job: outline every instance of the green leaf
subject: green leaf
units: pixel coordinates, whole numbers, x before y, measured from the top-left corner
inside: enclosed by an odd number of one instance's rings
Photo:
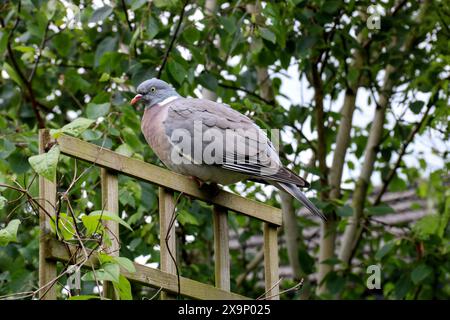
[[[79,295],[77,296],[72,296],[67,300],[97,300],[101,299],[100,296],[90,295]]]
[[[86,113],[88,118],[91,119],[96,119],[100,117],[106,116],[108,114],[110,107],[110,103],[94,104],[96,103],[89,103],[87,106]]]
[[[8,244],[10,242],[17,242],[17,234],[18,228],[21,223],[21,221],[17,219],[15,219],[10,221],[6,227],[6,228],[0,230],[0,246],[4,246]]]
[[[411,279],[416,285],[423,281],[426,278],[432,273],[432,268],[428,266],[425,264],[421,264],[415,268],[411,273]]]
[[[113,8],[107,5],[104,6],[94,11],[89,21],[91,23],[97,23],[97,22],[105,20],[113,11]]]
[[[60,134],[65,133],[69,134],[73,136],[78,136],[90,127],[95,121],[90,119],[82,118],[84,117],[79,117],[70,123],[62,127],[61,129],[57,130],[51,130],[50,133],[54,138],[58,138]]]
[[[182,210],[178,216],[178,221],[183,225],[190,224],[195,225],[199,225],[197,218],[188,211],[186,210]]]
[[[54,145],[49,152],[38,155],[30,157],[28,160],[31,166],[38,174],[51,181],[54,182],[56,178],[56,170],[59,159],[60,149],[58,145]]]
[[[118,264],[112,263],[108,263],[104,265],[100,269],[86,273],[82,278],[83,281],[93,281],[97,280],[100,281],[104,281],[119,282],[120,270],[120,268]]]
[[[7,202],[7,199],[5,197],[1,196],[0,197],[0,210],[4,208]]]
[[[411,111],[416,114],[419,114],[421,110],[424,105],[424,102],[419,100],[420,101],[414,101],[410,106]]]
[[[113,282],[113,285],[118,294],[119,298],[122,300],[132,300],[132,296],[131,287],[130,283],[127,278],[126,278],[122,275],[119,276],[119,281],[117,282]]]
[[[132,273],[136,272],[136,270],[134,264],[130,259],[123,257],[112,257],[113,261],[120,265],[123,268]]]
[[[122,144],[114,151],[125,156],[130,157],[134,154],[134,150],[127,144],[126,143]]]
[[[183,66],[174,60],[171,60],[168,64],[168,68],[170,73],[175,80],[180,84],[182,84],[186,76],[186,71]]]
[[[54,15],[56,10],[57,2],[56,0],[49,0],[47,3],[47,9],[45,10],[45,14],[48,20],[50,20],[52,19]]]
[[[121,130],[121,132],[123,137],[125,141],[132,149],[136,150],[140,150],[142,146],[142,145],[135,131],[128,127],[127,127]]]
[[[343,217],[348,217],[353,215],[353,208],[349,205],[345,205],[343,206],[338,208],[337,211],[337,215]]]
[[[108,211],[97,210],[92,212],[88,215],[86,215],[82,216],[82,220],[87,229],[91,231],[93,230],[92,227],[94,227],[94,230],[100,219],[101,220],[108,220],[116,222],[124,226],[130,230],[133,231],[133,229],[122,219],[116,214],[112,213]]]
[[[99,81],[100,82],[104,82],[109,80],[110,76],[109,74],[105,73],[103,73],[100,78]]]
[[[395,210],[388,205],[386,204],[380,204],[380,205],[373,207],[368,207],[367,210],[369,215],[382,215],[390,213],[395,213]]]
[[[65,240],[69,240],[74,238],[75,232],[75,227],[73,223],[73,219],[66,214],[61,212],[60,214],[59,212],[58,225],[58,234]],[[55,222],[54,220],[50,220],[50,224],[52,231],[56,233]]]
[[[217,89],[218,85],[217,79],[211,74],[207,72],[203,72],[198,78],[198,82],[204,87],[214,92]]]
[[[22,82],[20,79],[20,78],[16,72],[8,63],[4,62],[3,67],[3,68],[8,74],[12,80],[16,82],[19,86],[22,86]]]
[[[133,0],[132,3],[131,8],[129,8],[133,11],[137,10],[138,9],[144,5],[144,4],[148,2],[148,0]]]
[[[418,220],[413,227],[413,231],[416,236],[422,240],[427,240],[430,236],[434,234],[438,231],[440,220],[440,216],[436,214],[431,214],[433,215],[427,215]]]
[[[276,42],[276,35],[270,30],[266,28],[260,28],[261,37],[275,44]]]
[[[159,26],[157,20],[150,16],[148,22],[146,30],[148,37],[147,35],[148,40],[152,40],[159,32]]]
[[[379,249],[375,255],[375,259],[378,260],[380,260],[385,256],[395,247],[395,243],[393,241],[389,241],[391,242],[386,243],[383,247]]]

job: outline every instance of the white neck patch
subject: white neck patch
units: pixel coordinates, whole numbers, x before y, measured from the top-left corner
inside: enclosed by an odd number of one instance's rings
[[[158,105],[163,106],[169,103],[178,98],[180,97],[178,96],[172,96],[170,97],[169,97],[165,99],[159,103],[158,104]]]

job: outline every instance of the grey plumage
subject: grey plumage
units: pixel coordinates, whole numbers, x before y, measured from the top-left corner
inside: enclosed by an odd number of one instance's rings
[[[312,213],[326,219],[320,211],[301,191],[298,187],[309,187],[308,183],[296,174],[283,166],[273,145],[265,133],[249,118],[227,105],[203,99],[184,98],[178,95],[173,88],[161,80],[152,79],[144,82],[138,87],[138,95],[133,99],[132,103],[142,99],[146,107],[141,125],[143,133],[147,141],[157,155],[166,166],[174,171],[185,175],[194,176],[205,182],[213,182],[225,185],[248,179],[265,182],[289,193],[309,209]],[[180,148],[180,144],[186,136],[195,137],[200,133],[211,139],[191,139],[186,148]],[[213,151],[214,162],[208,163],[204,158],[198,158],[197,149],[202,156],[207,151]],[[213,141],[221,143],[219,148],[213,149]],[[174,155],[186,161],[180,162]]]

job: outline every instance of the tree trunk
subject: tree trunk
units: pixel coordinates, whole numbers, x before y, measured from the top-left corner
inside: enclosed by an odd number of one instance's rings
[[[365,201],[367,197],[367,191],[373,171],[378,151],[378,147],[382,136],[384,123],[386,112],[394,85],[391,76],[399,71],[399,67],[395,67],[388,65],[385,70],[385,74],[382,87],[379,93],[379,100],[370,131],[368,141],[366,146],[363,166],[359,177],[355,187],[355,191],[352,199],[353,215],[349,220],[348,224],[345,230],[340,250],[339,257],[345,264],[349,264],[351,256],[362,229],[361,220],[365,206]],[[403,51],[409,53],[418,35],[413,29],[403,46]],[[430,1],[425,1],[421,6],[417,20],[419,23],[423,19],[430,4]]]

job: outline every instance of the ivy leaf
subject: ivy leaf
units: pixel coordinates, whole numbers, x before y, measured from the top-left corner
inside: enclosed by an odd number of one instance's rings
[[[60,129],[54,129],[50,130],[50,133],[53,138],[57,139],[62,134],[66,133],[76,137],[78,136],[90,127],[95,121],[91,119],[87,119],[82,117],[76,119],[70,123],[64,126]]]
[[[413,282],[413,283],[417,285],[430,275],[432,272],[432,268],[428,266],[425,264],[421,264],[415,268],[411,273],[411,279]]]
[[[90,233],[94,232],[100,220],[107,220],[114,221],[124,226],[130,230],[133,231],[133,229],[122,219],[116,214],[106,211],[98,210],[90,213],[89,215],[85,215],[81,218],[83,223]]]
[[[113,11],[112,7],[106,5],[94,11],[89,21],[91,23],[97,23],[97,22],[105,20],[112,12]]]
[[[67,214],[63,212],[59,213],[58,224],[58,234],[65,240],[69,240],[74,238],[75,231],[75,227],[73,223],[73,221],[71,217],[67,216]],[[50,220],[50,224],[52,231],[56,233],[55,222],[54,220]]]
[[[28,160],[31,166],[38,174],[51,181],[54,182],[56,178],[56,170],[59,159],[60,149],[58,145],[54,145],[49,152],[38,155],[30,157]]]
[[[113,285],[118,294],[119,298],[122,300],[132,300],[132,295],[130,282],[123,275],[119,275],[119,281],[117,282],[113,282]]]
[[[4,229],[0,230],[0,246],[5,246],[10,242],[17,242],[17,234],[18,228],[21,223],[21,221],[17,219],[11,220]]]
[[[112,257],[113,261],[115,262],[125,269],[129,272],[133,273],[136,272],[136,269],[133,262],[129,259],[124,257]]]
[[[125,156],[130,157],[134,154],[134,150],[128,144],[124,143],[125,144],[122,144],[114,151]]]
[[[97,270],[86,273],[82,278],[83,281],[93,281],[97,280],[100,281],[104,281],[119,282],[120,270],[120,268],[118,264],[112,263],[108,263],[104,265],[103,266],[103,267]]]

